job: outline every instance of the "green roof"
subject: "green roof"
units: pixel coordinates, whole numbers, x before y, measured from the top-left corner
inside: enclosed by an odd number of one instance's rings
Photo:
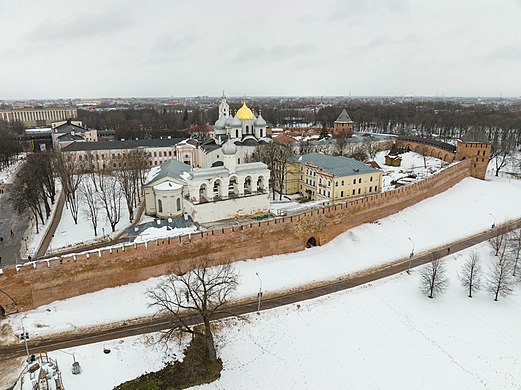
[[[163,178],[168,177],[182,181],[186,181],[186,173],[190,173],[192,169],[190,165],[180,162],[176,160],[170,160],[165,162],[158,166],[152,168],[147,177],[145,185],[149,185],[152,183],[154,183]]]
[[[322,169],[324,171],[336,177],[341,177],[380,172],[379,170],[373,168],[368,165],[354,159],[341,156],[332,156],[319,153],[310,153],[297,157],[298,162],[312,165]]]

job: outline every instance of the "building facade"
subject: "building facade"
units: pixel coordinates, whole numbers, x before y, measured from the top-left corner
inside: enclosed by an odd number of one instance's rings
[[[49,125],[53,122],[64,120],[73,119],[77,117],[77,109],[74,107],[46,107],[44,108],[29,108],[7,109],[0,109],[0,120],[8,122],[14,122],[19,121],[25,126],[42,126]]]
[[[270,172],[266,165],[261,162],[237,164],[237,146],[229,139],[222,147],[224,165],[208,168],[193,168],[186,164],[176,161],[170,161],[152,169],[144,187],[145,195],[145,214],[162,218],[183,215],[189,215],[195,222],[203,223],[269,212],[269,190],[268,185]]]
[[[245,98],[242,105],[237,111],[235,115],[231,114],[229,105],[226,100],[226,96],[223,94],[219,107],[219,117],[214,125],[214,130],[209,139],[200,143],[199,148],[199,166],[205,168],[223,165],[224,154],[222,153],[221,148],[230,138],[237,147],[237,151],[236,156],[238,165],[244,163],[248,157],[252,155],[255,149],[260,143],[271,142],[271,138],[267,135],[267,124],[260,112],[256,114],[247,106]]]
[[[287,164],[286,174],[282,190],[283,194],[294,194],[298,193],[311,200],[322,200],[333,201],[344,200],[379,193],[382,189],[382,172],[356,160],[341,156],[331,156],[318,153],[309,153],[295,158]]]
[[[74,142],[62,148],[61,151],[74,157],[79,170],[88,170],[95,166],[99,169],[117,169],[122,168],[122,157],[131,150],[137,149],[142,150],[147,154],[149,167],[159,166],[164,162],[171,160],[176,160],[184,163],[192,161],[197,161],[197,150],[193,145],[188,147],[190,141],[179,138],[167,138],[158,139],[134,140],[127,140],[96,142]]]

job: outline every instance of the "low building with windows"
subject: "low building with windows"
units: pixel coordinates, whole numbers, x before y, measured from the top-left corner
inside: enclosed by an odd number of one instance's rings
[[[98,142],[98,137],[97,130],[84,127],[81,121],[72,121],[68,120],[52,124],[52,140],[54,149],[58,150],[74,142]]]
[[[121,160],[123,155],[134,149],[142,150],[147,154],[149,167],[153,167],[158,166],[167,161],[172,160],[176,160],[196,167],[198,160],[197,149],[195,140],[185,140],[181,138],[173,138],[167,137],[159,139],[129,140],[122,140],[98,142],[74,142],[62,148],[61,151],[68,154],[74,155],[80,169],[89,169],[89,165],[96,165],[98,169],[115,169],[122,168]]]
[[[184,215],[190,216],[195,222],[203,223],[269,212],[269,189],[268,185],[270,172],[266,165],[260,162],[237,164],[237,147],[231,139],[222,146],[223,160],[223,166],[218,166],[207,168],[193,168],[189,165],[176,161],[169,161],[151,170],[144,187],[145,197],[145,209],[147,215],[163,218]]]
[[[335,201],[364,196],[381,192],[382,186],[382,171],[353,159],[341,156],[332,156],[319,153],[311,153],[295,157],[287,164],[284,184],[282,190],[283,194],[293,194],[298,193],[311,200],[326,200]]]

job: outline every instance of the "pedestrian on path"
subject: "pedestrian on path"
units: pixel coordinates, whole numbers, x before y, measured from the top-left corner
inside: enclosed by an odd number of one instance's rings
[[[11,237],[15,236],[14,235],[13,231],[11,228],[10,233]]]
[[[447,249],[447,255],[451,253],[450,252],[451,248],[449,246]]]

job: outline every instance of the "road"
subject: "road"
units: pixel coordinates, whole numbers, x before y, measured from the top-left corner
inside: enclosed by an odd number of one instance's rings
[[[63,191],[61,191],[56,205],[52,207],[56,207],[56,211],[53,215],[53,219],[39,247],[35,257],[36,258],[42,257],[46,252],[54,235],[54,234],[61,219],[62,214],[65,201],[65,196]]]
[[[1,262],[0,266],[12,265],[20,261],[20,254],[21,246],[26,244],[22,240],[30,224],[29,213],[27,212],[22,215],[19,214],[15,211],[11,202],[12,192],[12,184],[6,186],[4,194],[0,195],[0,236],[4,238],[0,243],[0,256]],[[12,237],[10,233],[11,229],[14,234]]]
[[[262,301],[261,310],[267,310],[319,297],[355,287],[406,271],[409,267],[413,268],[431,261],[434,254],[442,257],[447,255],[449,247],[451,254],[455,253],[487,240],[496,234],[499,228],[504,232],[521,228],[521,219],[504,224],[495,229],[491,229],[420,254],[410,259],[403,259],[372,269],[361,272],[336,280],[270,295],[265,295]],[[29,341],[29,348],[33,353],[73,347],[98,342],[163,330],[167,329],[177,323],[165,317],[150,317],[137,321],[125,323],[119,326],[109,329],[103,329],[95,328],[82,330],[80,334],[65,334]],[[257,299],[251,299],[227,305],[226,312],[219,315],[214,319],[222,319],[257,312]],[[6,359],[25,355],[24,344],[20,343],[16,345],[0,347],[0,359]],[[191,325],[199,323],[198,317],[193,315],[187,315],[184,320]]]

